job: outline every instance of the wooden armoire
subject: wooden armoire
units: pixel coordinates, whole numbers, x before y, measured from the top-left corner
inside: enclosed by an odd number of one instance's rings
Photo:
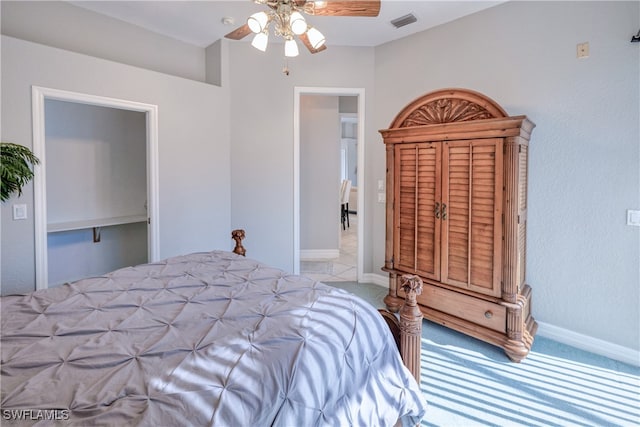
[[[529,353],[537,327],[531,313],[531,288],[525,282],[528,144],[534,124],[524,116],[511,117],[494,101],[477,92],[464,89],[444,89],[426,94],[407,105],[394,119],[389,129],[381,130],[387,153],[386,246],[384,271],[389,273],[389,293],[384,302],[393,312],[400,307],[404,296],[400,286],[401,276],[407,274],[418,275],[424,280],[424,289],[417,299],[424,316],[430,320],[503,348],[510,360],[519,362]]]

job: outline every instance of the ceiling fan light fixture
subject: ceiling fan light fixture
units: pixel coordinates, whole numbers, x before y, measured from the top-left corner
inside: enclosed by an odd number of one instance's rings
[[[297,44],[294,39],[287,39],[285,43],[285,56],[288,57],[295,57],[299,55],[299,50]]]
[[[307,24],[305,19],[301,13],[295,10],[290,16],[289,20],[289,24],[291,29],[294,34],[299,35],[304,34],[307,29]]]
[[[258,12],[251,15],[247,20],[247,24],[252,32],[258,34],[264,31],[268,23],[268,15],[263,10],[262,12]]]
[[[251,45],[255,48],[263,52],[265,52],[267,48],[268,44],[268,34],[265,30],[265,32],[261,32],[255,35],[252,41]]]
[[[251,34],[268,33],[258,37],[254,36],[253,45],[263,51],[267,49],[269,31],[285,42],[297,38],[312,55],[326,50],[325,36],[319,31],[307,23],[305,15],[336,17],[340,16],[351,17],[379,17],[381,0],[285,0],[251,0],[255,3],[264,6],[268,9],[252,14],[242,25],[225,35],[225,39],[240,40]],[[290,56],[297,55],[297,44],[289,42],[287,50]],[[225,17],[224,24],[230,24],[233,20]]]
[[[325,42],[325,38],[324,36],[320,31],[313,27],[308,27],[307,34],[309,41],[311,45],[314,49],[318,49],[323,46]]]

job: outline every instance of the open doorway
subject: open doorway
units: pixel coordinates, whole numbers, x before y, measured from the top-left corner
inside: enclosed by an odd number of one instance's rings
[[[358,136],[357,132],[358,126],[357,97],[351,96],[347,97],[340,97],[340,170],[341,188],[340,196],[341,218],[339,249],[339,257],[333,262],[332,269],[333,276],[326,281],[358,281],[357,271],[359,222],[358,217]]]
[[[364,184],[364,90],[355,88],[295,88],[294,127],[294,272],[324,281],[356,281],[363,276],[363,234],[361,230],[365,215],[363,202]],[[352,189],[346,194],[348,222],[343,222],[341,188],[344,180],[350,180]],[[328,144],[316,143],[315,148],[308,146],[309,135],[318,136],[321,132]],[[305,110],[310,102],[316,110],[309,119]],[[333,121],[329,126],[321,124],[323,115],[326,120]],[[343,135],[350,139],[350,143],[343,140]],[[343,107],[351,104],[350,108]]]

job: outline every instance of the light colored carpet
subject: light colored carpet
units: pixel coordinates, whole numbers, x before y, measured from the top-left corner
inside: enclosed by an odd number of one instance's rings
[[[640,368],[625,364],[540,337],[536,337],[530,355],[520,363],[510,362],[501,349],[425,320],[423,324],[421,386],[428,404],[428,412],[422,422],[423,426],[469,427],[478,426],[520,426],[524,427],[571,426],[603,427],[608,426],[640,426]],[[351,291],[377,307],[383,307],[382,299],[387,292],[381,286],[351,282],[334,282],[328,284]]]

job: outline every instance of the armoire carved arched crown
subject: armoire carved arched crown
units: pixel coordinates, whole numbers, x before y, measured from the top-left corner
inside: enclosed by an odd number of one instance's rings
[[[496,118],[507,117],[507,113],[496,103],[489,98],[477,92],[465,89],[444,89],[431,92],[415,100],[406,106],[395,118],[389,128],[395,128],[469,121]]]
[[[418,300],[423,315],[429,319],[503,348],[511,360],[520,361],[529,353],[537,325],[531,314],[531,287],[525,282],[528,146],[534,124],[524,116],[509,116],[501,106],[483,94],[467,89],[442,89],[424,95],[411,102],[396,115],[389,129],[381,130],[387,153],[387,185],[385,271],[389,272],[389,294],[384,301],[391,310],[396,310],[404,297],[399,281],[403,274],[415,274],[424,280],[424,289]]]

